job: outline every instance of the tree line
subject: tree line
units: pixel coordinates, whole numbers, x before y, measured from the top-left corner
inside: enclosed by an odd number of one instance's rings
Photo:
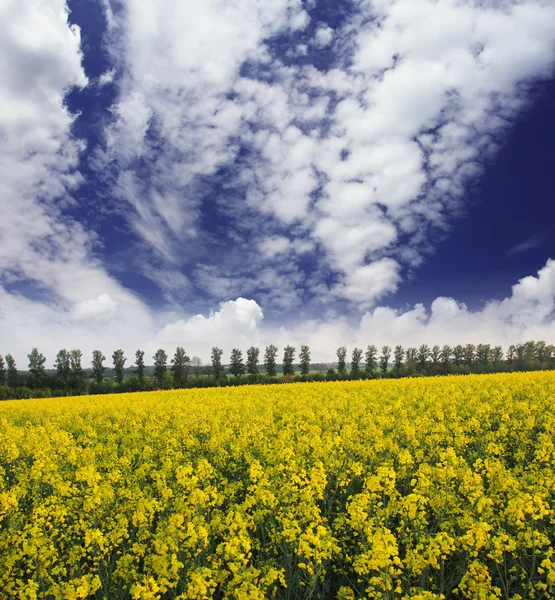
[[[542,341],[530,341],[525,343],[512,345],[504,352],[502,347],[485,344],[430,346],[424,344],[416,348],[382,346],[380,350],[374,345],[352,349],[349,358],[347,348],[341,347],[336,350],[337,361],[324,373],[311,371],[311,351],[309,346],[302,345],[295,364],[297,349],[289,344],[283,349],[282,364],[278,365],[278,348],[272,344],[266,346],[261,362],[260,349],[253,346],[246,351],[246,361],[241,350],[237,348],[232,349],[228,365],[223,364],[223,350],[217,347],[211,349],[211,365],[204,367],[198,357],[190,358],[183,347],[177,347],[171,361],[164,349],[157,350],[153,357],[153,368],[145,365],[145,352],[137,349],[130,377],[126,375],[124,350],[118,349],[112,353],[113,377],[106,377],[105,355],[99,350],[93,350],[90,370],[82,367],[83,353],[78,349],[70,350],[62,349],[57,353],[53,372],[47,372],[45,356],[34,347],[28,355],[28,370],[26,374],[19,372],[12,354],[0,355],[0,399],[78,395],[179,388],[250,384],[255,383],[285,383],[293,381],[332,381],[345,379],[392,378],[437,375],[555,369],[555,346]]]

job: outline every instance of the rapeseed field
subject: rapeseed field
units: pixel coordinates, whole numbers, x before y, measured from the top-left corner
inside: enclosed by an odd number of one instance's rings
[[[0,598],[5,599],[61,599],[92,598],[136,599],[389,598],[429,600],[444,598],[497,599],[555,598],[555,373],[529,373],[462,377],[240,387],[0,403]]]

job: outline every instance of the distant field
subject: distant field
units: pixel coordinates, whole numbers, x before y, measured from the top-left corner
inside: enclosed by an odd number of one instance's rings
[[[174,599],[235,598],[391,598],[434,599],[555,598],[555,372],[202,389],[0,403],[0,599],[57,598]]]

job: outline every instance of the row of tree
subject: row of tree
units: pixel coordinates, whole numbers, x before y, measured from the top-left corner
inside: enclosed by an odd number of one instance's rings
[[[79,394],[84,392],[125,391],[132,389],[178,388],[192,386],[188,375],[193,367],[197,376],[192,385],[220,385],[226,382],[227,374],[232,374],[234,383],[250,383],[275,380],[278,373],[278,347],[269,344],[264,351],[262,364],[260,364],[260,348],[252,347],[247,350],[245,362],[241,349],[233,348],[227,367],[222,363],[223,351],[217,347],[212,348],[210,376],[199,382],[199,369],[202,364],[198,357],[190,358],[182,347],[176,348],[168,370],[168,354],[161,348],[153,356],[152,378],[146,375],[145,352],[137,349],[131,377],[125,377],[126,358],[121,348],[112,353],[113,373],[112,385],[102,386],[106,379],[106,357],[99,349],[92,352],[91,370],[82,368],[82,352],[77,349],[70,351],[63,349],[57,353],[53,376],[46,371],[46,357],[34,347],[28,356],[28,376],[20,376],[13,355],[0,356],[0,398],[28,397],[32,395]],[[529,341],[523,344],[511,345],[505,354],[502,347],[483,344],[429,346],[424,344],[417,348],[404,348],[400,345],[394,347],[369,345],[366,349],[356,348],[352,350],[348,365],[348,351],[344,346],[336,349],[337,361],[326,373],[325,379],[394,377],[516,370],[555,369],[555,346],[542,342]],[[308,345],[300,346],[299,361],[295,364],[296,348],[289,345],[284,348],[282,362],[283,381],[292,381],[299,371],[299,380],[323,379],[321,374],[311,374],[311,351]],[[36,394],[40,389],[47,390],[45,394]]]

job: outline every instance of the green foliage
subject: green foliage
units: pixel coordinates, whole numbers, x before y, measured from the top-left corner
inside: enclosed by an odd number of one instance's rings
[[[448,345],[444,345],[441,351],[440,356],[440,360],[443,366],[445,367],[450,363],[452,355],[453,355],[453,349]]]
[[[276,375],[276,359],[278,350],[276,346],[272,345],[266,346],[264,357],[264,367],[266,372],[268,376],[272,377]]]
[[[213,375],[216,379],[219,379],[223,372],[223,366],[221,361],[223,354],[223,350],[214,346],[211,351],[211,359]]]
[[[432,365],[436,370],[439,365],[441,357],[441,349],[439,345],[434,345],[431,350],[430,355]]]
[[[30,354],[28,354],[29,364],[29,371],[31,374],[31,383],[32,387],[40,387],[46,375],[45,365],[46,359],[43,354],[39,352],[37,348],[33,348]]]
[[[140,385],[144,380],[145,369],[144,356],[145,352],[141,350],[137,350],[135,354],[135,368],[133,372],[136,376]]]
[[[344,375],[346,371],[346,362],[347,350],[344,346],[337,349],[336,353],[338,361],[337,370],[339,374]]]
[[[250,347],[247,351],[247,372],[252,376],[258,375],[259,371],[258,367],[260,351],[257,347]]]
[[[71,368],[70,379],[70,385],[76,390],[80,392],[83,388],[84,382],[84,374],[82,366],[82,354],[81,350],[77,349],[73,349],[70,353],[70,364]]]
[[[503,348],[500,346],[496,346],[492,349],[491,358],[494,365],[499,363],[504,360],[503,359]]]
[[[289,345],[284,348],[283,367],[283,373],[285,376],[290,375],[294,375],[294,367],[293,365],[296,349]]]
[[[351,359],[351,373],[356,374],[360,373],[360,363],[362,359],[363,354],[363,350],[361,348],[355,347],[352,352]]]
[[[243,361],[242,352],[238,349],[234,348],[231,352],[230,363],[230,371],[236,378],[245,373],[245,367]]]
[[[365,354],[365,370],[368,375],[373,376],[375,371],[377,367],[377,349],[375,345],[368,345]]]
[[[417,367],[420,373],[426,373],[427,371],[428,360],[429,360],[431,354],[430,347],[424,344],[419,347],[417,354]]]
[[[476,354],[477,362],[481,365],[488,365],[490,361],[491,355],[491,348],[489,344],[479,344],[476,348]]]
[[[405,354],[403,347],[400,345],[396,345],[394,352],[394,365],[395,375],[400,378],[403,367],[403,362]]]
[[[124,367],[126,360],[124,353],[122,349],[118,349],[113,352],[112,357],[114,367],[115,371],[115,379],[117,383],[122,383],[124,376]]]
[[[61,349],[63,350],[58,351],[54,365],[57,373],[57,377],[63,388],[69,387],[71,376],[71,364],[70,353],[65,349]]]
[[[100,350],[94,350],[92,354],[92,368],[93,378],[95,382],[99,384],[103,381],[104,377],[105,368],[102,362],[107,359]]]
[[[306,376],[310,373],[310,367],[311,355],[309,346],[302,344],[299,356],[300,362],[300,367],[301,375]]]
[[[387,373],[389,361],[391,356],[391,348],[388,346],[382,346],[382,352],[380,358],[380,368],[382,373],[382,377],[385,377]]]
[[[471,367],[474,362],[475,358],[476,349],[474,344],[468,344],[464,347],[463,356],[463,360],[466,365],[466,366]]]
[[[176,387],[182,387],[187,380],[188,371],[190,360],[190,358],[182,347],[177,347],[171,362],[172,364],[171,371],[173,376],[173,380]]]
[[[7,368],[7,382],[8,386],[12,387],[16,387],[18,384],[18,374],[15,360],[11,354],[6,354],[5,357]]]
[[[222,351],[216,347],[212,349],[213,369],[201,369],[201,361],[194,356],[191,362],[182,347],[178,349],[172,363],[171,374],[166,371],[167,356],[163,350],[156,352],[154,368],[144,366],[144,351],[136,351],[136,370],[131,370],[134,376],[125,378],[123,366],[121,376],[115,380],[103,378],[105,356],[98,350],[93,353],[92,369],[86,371],[81,367],[81,350],[61,350],[56,354],[55,373],[44,371],[44,357],[34,348],[30,354],[30,375],[18,373],[13,357],[7,353],[4,360],[0,355],[0,399],[73,395],[84,393],[111,393],[183,387],[199,387],[241,385],[252,383],[288,383],[294,381],[330,381],[371,377],[438,375],[555,369],[555,347],[542,341],[509,346],[505,357],[501,346],[492,347],[486,344],[459,346],[428,347],[423,344],[419,349],[409,348],[404,352],[402,346],[395,346],[391,371],[391,348],[384,346],[378,360],[376,346],[369,346],[365,354],[365,370],[356,367],[362,359],[362,350],[354,348],[352,352],[351,371],[336,371],[323,363],[310,366],[310,347],[302,346],[299,356],[300,374],[294,374],[295,347],[289,346],[284,351],[283,376],[279,376],[282,366],[276,364],[277,348],[271,344],[264,350],[264,373],[259,373],[258,360],[260,352],[255,346],[247,350],[247,367],[248,377],[244,377],[245,370],[240,349],[234,349],[231,368],[234,378],[227,378],[221,365]],[[196,377],[188,380],[187,373],[194,360]],[[472,362],[469,366],[467,358],[472,352]],[[341,347],[340,358],[346,350]]]
[[[459,344],[453,348],[453,363],[457,366],[461,366],[464,359],[465,353],[464,347],[463,346]]]
[[[167,369],[167,353],[162,349],[158,349],[153,358],[154,360],[154,376],[157,382],[159,387],[162,387],[164,382],[164,377],[166,373]]]

